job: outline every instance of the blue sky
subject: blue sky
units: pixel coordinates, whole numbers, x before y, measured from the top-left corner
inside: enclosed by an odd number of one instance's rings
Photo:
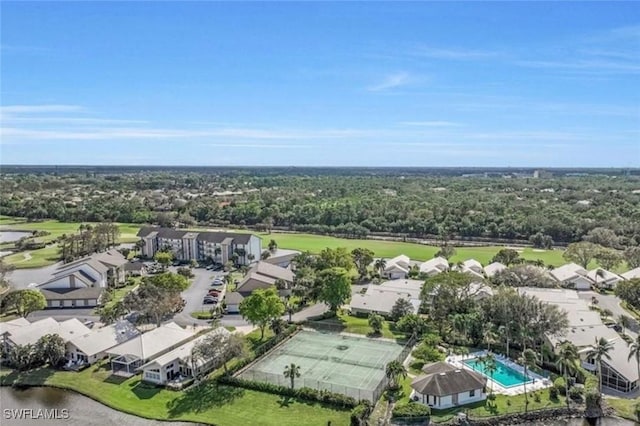
[[[640,8],[633,2],[539,2],[306,3],[1,2],[1,164],[247,165],[346,166],[640,166]]]

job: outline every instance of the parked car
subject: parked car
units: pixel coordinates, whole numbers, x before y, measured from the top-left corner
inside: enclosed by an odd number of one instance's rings
[[[212,298],[214,297],[209,296],[205,296],[203,299],[203,304],[213,304],[217,303],[217,299]]]
[[[214,286],[220,286],[224,285],[224,282],[220,280],[214,280],[211,285]]]
[[[209,290],[208,293],[209,295],[213,295],[216,296],[220,294],[221,292],[219,290],[211,289],[213,290]]]
[[[213,265],[209,265],[204,269],[208,270],[212,270],[213,269]]]

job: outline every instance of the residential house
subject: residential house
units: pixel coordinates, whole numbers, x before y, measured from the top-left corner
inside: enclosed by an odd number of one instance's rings
[[[411,385],[413,390],[410,397],[412,401],[424,404],[436,409],[445,409],[478,402],[485,400],[487,396],[485,390],[487,379],[481,374],[465,368],[461,369],[446,362],[437,362],[423,366],[423,374],[412,380]]]
[[[124,265],[125,277],[132,277],[143,276],[147,274],[147,267],[143,262],[139,261],[132,262],[128,262]]]
[[[294,280],[294,273],[289,269],[285,268],[262,261],[259,261],[249,270],[241,282],[237,286],[236,291],[246,297],[254,291],[258,289],[266,289],[270,287],[275,286],[279,283],[284,284],[284,288],[278,289],[284,292],[289,292]]]
[[[232,292],[226,294],[224,298],[226,306],[227,313],[231,314],[235,314],[240,312],[239,307],[241,303],[244,299],[244,297],[241,293],[237,292]]]
[[[54,334],[59,336],[66,342],[77,336],[81,336],[91,331],[85,325],[75,318],[60,322],[50,317],[45,318],[26,325],[20,326],[6,332],[4,340],[6,346],[10,347],[18,345],[23,346],[29,344],[36,344],[39,339],[45,335]]]
[[[480,279],[484,279],[484,271],[481,263],[474,259],[469,259],[465,261],[456,265],[453,269],[462,273],[468,274],[475,278]]]
[[[484,272],[487,277],[490,278],[497,274],[499,272],[507,268],[507,266],[499,262],[494,262],[484,267]]]
[[[601,288],[614,289],[617,283],[623,279],[622,277],[614,273],[601,268],[597,268],[593,270],[588,272],[587,276],[597,287]]]
[[[169,322],[151,331],[138,335],[131,339],[105,351],[111,360],[112,371],[122,374],[134,374],[141,366],[149,361],[174,349],[193,338],[195,332],[193,331],[184,329],[173,322]]]
[[[279,248],[273,252],[269,252],[269,257],[268,257],[262,261],[268,263],[285,268],[289,268],[293,260],[296,256],[300,254],[300,251],[295,250],[281,249]]]
[[[45,295],[48,308],[91,307],[97,306],[100,302],[101,296],[105,288],[112,284],[124,282],[125,276],[124,266],[127,262],[126,258],[114,248],[105,252],[97,253],[61,266],[54,272],[52,278],[36,287]]]
[[[212,232],[207,231],[197,232],[168,228],[152,227],[142,227],[137,235],[143,240],[142,254],[150,258],[154,256],[157,251],[166,249],[171,251],[177,260],[186,261],[194,260],[201,261],[212,260],[217,263],[223,264],[231,260],[236,256],[238,264],[247,265],[260,258],[261,252],[261,239],[255,235],[246,233]]]
[[[101,328],[92,330],[85,335],[74,337],[66,344],[66,356],[69,361],[76,365],[88,364],[90,365],[106,357],[107,357],[107,350],[130,340],[140,334],[134,325],[128,321],[124,320]]]
[[[583,367],[588,370],[594,372],[596,367],[594,360],[587,354],[599,338],[604,338],[613,344],[613,348],[609,353],[610,359],[603,359],[603,386],[624,393],[631,393],[640,387],[640,379],[637,368],[633,363],[628,361],[628,347],[626,343],[616,331],[604,325],[600,316],[597,312],[591,310],[588,301],[580,298],[576,290],[532,288],[523,287],[518,289],[520,293],[535,297],[544,302],[555,304],[567,313],[569,328],[564,333],[557,335],[546,335],[547,343],[552,350],[556,350],[559,344],[568,340],[578,348]]]
[[[404,298],[412,305],[414,313],[417,313],[420,305],[420,293],[424,282],[421,280],[410,280],[394,280],[385,282],[379,285],[371,284],[368,286],[366,292],[362,294],[354,294],[349,305],[351,313],[355,315],[368,315],[371,313],[377,313],[384,316],[390,316],[393,307],[400,298]]]
[[[16,319],[10,320],[11,321],[0,322],[0,343],[3,347],[5,343],[5,338],[11,334],[14,331],[31,324],[29,321],[21,317]]]
[[[433,276],[445,271],[449,270],[449,263],[446,258],[440,257],[436,257],[425,262],[420,265],[420,273],[429,277]]]
[[[382,275],[387,278],[392,280],[406,278],[411,267],[410,260],[408,256],[404,255],[400,255],[386,261],[386,264]]]
[[[214,330],[209,332],[183,344],[176,348],[148,362],[141,367],[143,381],[152,383],[158,385],[164,385],[173,380],[179,378],[189,378],[199,375],[205,374],[215,367],[212,360],[206,361],[197,358],[193,359],[191,355],[194,347],[210,336],[218,334],[228,335],[231,333],[223,327],[219,327]],[[194,367],[196,371],[194,375]]]
[[[622,274],[621,275],[622,279],[628,280],[640,278],[640,267],[636,267],[638,268],[633,269]]]
[[[566,264],[550,271],[550,275],[564,286],[564,287],[571,288],[578,290],[589,290],[593,282],[587,276],[588,272],[580,266],[574,263]]]

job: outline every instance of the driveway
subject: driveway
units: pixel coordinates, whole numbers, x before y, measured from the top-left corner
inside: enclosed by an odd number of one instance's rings
[[[598,298],[598,306],[603,309],[609,309],[613,314],[613,319],[616,320],[620,315],[624,315],[628,317],[632,318],[630,329],[633,338],[640,331],[640,327],[637,321],[632,317],[630,313],[620,306],[620,299],[614,295],[606,295],[594,292],[595,291],[579,291],[578,294],[580,298],[586,300],[590,303],[593,297]]]
[[[217,277],[224,279],[226,273],[221,271],[212,271],[201,268],[195,268],[192,270],[195,275],[189,288],[180,294],[186,303],[182,312],[178,313],[174,316],[174,321],[178,324],[184,326],[196,324],[199,325],[205,325],[211,322],[207,320],[198,320],[190,316],[191,312],[202,311],[208,311],[215,306],[212,304],[204,304],[203,299],[210,289],[215,288],[223,290],[220,296],[224,296],[225,292],[224,287],[211,287],[211,282]],[[222,325],[227,326],[239,327],[249,325],[240,315],[224,315],[220,321]]]
[[[305,321],[309,318],[319,316],[326,312],[329,309],[327,305],[323,303],[318,303],[302,310],[292,315],[292,322],[301,322]],[[288,314],[284,318],[288,320]]]

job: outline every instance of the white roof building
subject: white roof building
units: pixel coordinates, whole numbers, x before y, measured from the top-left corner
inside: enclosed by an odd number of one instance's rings
[[[128,321],[124,320],[102,328],[92,330],[88,333],[84,335],[72,338],[67,344],[67,358],[73,361],[80,361],[91,364],[106,356],[106,351],[135,337],[141,333]]]
[[[405,255],[400,255],[388,260],[387,259],[383,274],[383,275],[391,279],[398,279],[403,278],[407,275],[409,271],[411,266],[409,257]]]
[[[588,272],[587,277],[594,282],[596,286],[601,287],[610,288],[614,288],[618,282],[622,280],[622,277],[614,273],[601,268],[597,268]]]
[[[487,277],[492,277],[497,273],[507,268],[505,265],[499,262],[494,262],[484,267],[484,271]]]
[[[370,284],[364,294],[356,294],[352,296],[350,307],[353,314],[368,314],[374,312],[384,315],[390,315],[393,307],[399,298],[403,298],[410,302],[414,309],[415,314],[420,306],[420,293],[424,282],[420,280],[395,280],[393,281],[388,281],[379,285]]]
[[[176,347],[192,338],[194,332],[183,328],[173,322],[169,322],[151,331],[138,335],[132,339],[109,349],[107,353],[112,356],[132,356],[144,361],[150,360]]]
[[[436,257],[425,262],[420,265],[420,272],[429,276],[436,275],[449,269],[449,262],[445,258],[441,257]]]
[[[0,336],[5,334],[9,334],[13,331],[23,327],[32,324],[24,318],[21,317],[16,319],[4,322],[0,322]]]
[[[550,274],[554,279],[568,287],[574,288],[578,290],[588,290],[593,283],[587,276],[587,271],[579,265],[571,263],[559,267],[551,271]]]
[[[621,273],[621,277],[625,279],[625,280],[629,280],[637,278],[640,278],[640,267],[636,267],[638,268],[633,269],[622,274]]]
[[[34,344],[42,337],[49,334],[57,334],[66,342],[77,336],[84,335],[91,330],[75,318],[61,322],[49,317],[23,326],[10,331],[6,338],[6,342],[12,345],[21,345]]]

